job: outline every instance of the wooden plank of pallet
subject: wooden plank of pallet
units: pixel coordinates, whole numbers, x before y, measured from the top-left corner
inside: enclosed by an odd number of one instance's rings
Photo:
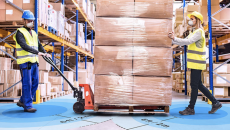
[[[45,97],[40,97],[40,103],[46,102],[47,100],[47,96],[43,96]]]
[[[176,92],[181,93],[182,93],[186,90],[182,89],[176,89]]]
[[[51,99],[57,98],[57,92],[51,92]]]

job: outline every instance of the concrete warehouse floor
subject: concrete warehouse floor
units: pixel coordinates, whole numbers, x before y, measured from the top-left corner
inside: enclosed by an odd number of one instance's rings
[[[74,103],[76,99],[73,99],[72,95],[70,95],[54,99],[51,100],[38,105],[33,106],[39,110],[35,113],[24,113],[22,108],[17,107],[15,103],[6,104],[0,103],[0,130],[68,130],[66,129],[75,130],[163,130],[167,129],[172,130],[195,130],[193,129],[202,130],[226,130],[230,128],[230,104],[224,104],[221,110],[220,110],[215,114],[208,114],[208,112],[211,108],[211,105],[209,105],[205,102],[201,101],[201,98],[198,99],[195,109],[196,114],[192,116],[183,116],[179,115],[178,111],[183,109],[187,106],[189,101],[189,97],[182,94],[177,93],[173,92],[173,102],[170,108],[170,114],[158,114],[154,115],[138,114],[131,115],[127,114],[98,113],[91,111],[85,111],[84,114],[75,114],[72,109]]]

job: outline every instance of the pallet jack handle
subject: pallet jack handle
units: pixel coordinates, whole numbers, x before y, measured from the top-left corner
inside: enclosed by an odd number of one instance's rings
[[[50,57],[42,56],[44,60],[48,63],[54,68],[57,70],[57,71],[65,80],[70,86],[74,92],[74,98],[79,97],[81,97],[81,95],[79,95],[80,90],[79,92],[78,89],[72,85],[69,81],[57,67],[54,63],[52,59]]]

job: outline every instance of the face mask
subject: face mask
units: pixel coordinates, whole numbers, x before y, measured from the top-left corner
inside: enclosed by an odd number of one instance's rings
[[[192,20],[189,20],[188,24],[189,26],[193,26],[194,25]]]
[[[31,23],[27,23],[27,27],[30,28],[34,27],[33,26],[33,22],[29,22]]]

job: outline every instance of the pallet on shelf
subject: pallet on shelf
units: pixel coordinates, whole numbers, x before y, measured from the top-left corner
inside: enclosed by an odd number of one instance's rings
[[[46,102],[50,100],[52,98],[49,96],[43,96],[41,97],[40,98],[40,103]]]
[[[146,105],[140,106],[127,106],[111,105],[94,105],[94,111],[99,112],[110,112],[127,113],[169,113],[169,106],[144,106]],[[158,111],[155,111],[156,110]]]
[[[179,89],[177,88],[176,88],[176,92],[178,93],[182,93],[186,90],[183,88],[184,89],[180,88]]]
[[[57,92],[51,92],[51,99],[57,98]]]
[[[43,23],[40,21],[38,21],[38,26],[39,26],[47,30],[48,30],[48,25]]]
[[[50,26],[48,26],[48,31],[56,35],[57,37],[58,35],[58,31],[52,27]]]

